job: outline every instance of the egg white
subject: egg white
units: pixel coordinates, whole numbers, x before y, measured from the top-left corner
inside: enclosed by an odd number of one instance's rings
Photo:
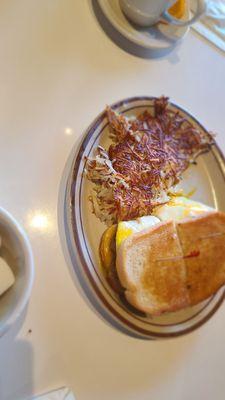
[[[188,217],[189,218],[197,217],[198,216],[205,212],[214,211],[211,207],[205,205],[199,202],[191,200],[184,197],[180,196],[178,197],[174,197],[167,203],[165,205],[159,206],[154,210],[153,215],[157,217],[162,221],[166,221],[171,220],[177,221]]]
[[[167,221],[171,220],[176,221],[189,217],[193,218],[198,216],[206,212],[212,211],[214,209],[201,203],[181,196],[177,197],[174,197],[167,203],[161,206],[156,207],[153,212],[152,216],[144,216],[132,221],[125,221],[119,222],[116,235],[116,247],[118,248],[124,240],[132,234],[143,230],[153,226],[157,224],[162,221]]]
[[[160,222],[159,218],[155,216],[144,216],[135,220],[127,221],[123,221],[118,223],[117,231],[116,236],[116,247],[118,248],[124,240],[132,234],[143,230],[153,226]]]

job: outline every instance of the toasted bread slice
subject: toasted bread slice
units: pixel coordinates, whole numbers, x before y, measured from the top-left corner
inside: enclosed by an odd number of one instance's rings
[[[164,312],[177,311],[190,305],[194,305],[207,298],[217,291],[225,282],[225,214],[216,212],[210,212],[197,218],[180,222],[176,224],[172,221],[160,223],[154,227],[131,236],[123,242],[118,251],[116,265],[119,278],[122,285],[125,289],[125,294],[128,301],[138,309],[152,315],[158,315]]]
[[[187,280],[187,287],[189,291],[190,300],[190,304],[194,305],[209,297],[217,291],[225,282],[225,214],[217,212],[210,213],[207,213],[204,217],[198,218],[177,224],[177,229],[180,241],[183,251],[186,268]]]
[[[117,271],[122,286],[126,289],[125,294],[127,299],[133,306],[142,311],[155,315],[168,311],[173,311],[188,306],[189,302],[188,292],[186,288],[186,277],[185,264],[182,258],[182,251],[176,230],[175,223],[171,221],[158,224],[154,227],[140,233],[135,234],[131,236],[123,242],[118,251],[117,258]]]

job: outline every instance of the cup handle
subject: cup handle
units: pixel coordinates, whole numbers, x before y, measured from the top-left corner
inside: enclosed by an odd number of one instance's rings
[[[162,15],[163,19],[172,24],[179,26],[187,26],[193,24],[199,17],[205,13],[206,9],[206,4],[205,0],[197,0],[197,9],[194,16],[191,19],[187,21],[182,21],[176,18],[175,18],[169,14],[168,10],[165,11]]]

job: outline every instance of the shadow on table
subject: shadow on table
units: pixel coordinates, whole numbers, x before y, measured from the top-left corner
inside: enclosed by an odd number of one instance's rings
[[[26,315],[26,310],[25,310],[14,325],[0,340],[0,400],[23,400],[32,397],[33,391],[33,351],[30,343],[29,342],[29,335],[33,334],[29,330],[27,333],[27,340],[21,339],[17,339],[16,337],[22,326]]]
[[[179,58],[176,51],[180,45],[177,43],[175,43],[166,49],[147,49],[141,46],[135,44],[126,38],[119,32],[112,25],[105,16],[100,7],[97,0],[89,0],[90,8],[92,8],[94,14],[98,22],[108,37],[117,45],[123,50],[135,56],[147,59],[156,59],[165,57],[170,55],[169,60],[173,64],[179,61]]]
[[[70,353],[65,355],[66,360],[65,363],[70,375],[70,386],[79,398],[92,399],[102,399],[113,400],[117,399],[130,400],[140,399],[144,400],[157,399],[159,394],[163,394],[160,398],[167,399],[171,399],[175,398],[175,394],[177,382],[180,376],[184,379],[184,372],[179,373],[189,367],[189,358],[192,353],[198,351],[198,344],[200,340],[195,333],[186,338],[176,339],[169,341],[142,341],[126,337],[111,329],[110,333],[106,326],[104,330],[99,326],[101,321],[94,322],[94,317],[89,325],[85,317],[76,330],[76,341],[70,345]],[[168,389],[168,381],[174,393],[165,393]],[[79,365],[74,365],[74,359],[83,360]],[[83,347],[81,343],[87,343]]]
[[[69,270],[70,275],[78,291],[85,301],[94,312],[98,314],[99,317],[125,334],[139,338],[135,333],[131,334],[129,330],[117,321],[107,312],[105,307],[98,303],[81,271],[78,266],[77,250],[76,249],[73,240],[73,235],[71,231],[69,210],[70,198],[68,194],[70,189],[68,185],[68,178],[70,175],[73,162],[76,156],[76,149],[79,149],[84,137],[82,137],[77,139],[71,151],[65,166],[63,172],[60,184],[58,200],[58,218],[59,234],[64,257]]]
[[[190,354],[197,351],[198,346],[197,333],[181,338],[168,341],[150,341],[138,340],[113,329],[87,310],[77,314],[77,324],[70,324],[71,315],[76,312],[76,305],[71,304],[69,320],[60,326],[60,336],[67,339],[67,346],[70,350],[62,354],[64,368],[67,372],[67,384],[77,394],[78,398],[93,399],[104,399],[108,393],[107,400],[121,399],[130,400],[137,398],[150,399],[150,390],[153,395],[155,390],[165,382],[169,380],[176,383],[178,373],[185,365]],[[76,267],[76,260],[71,261],[65,234],[65,196],[68,176],[78,147],[82,138],[79,138],[76,142],[66,163],[60,184],[58,203],[58,217],[59,231],[63,252],[73,280],[79,292],[85,297],[79,287],[85,284],[80,276],[79,285],[75,277],[74,270],[79,271]],[[89,306],[92,300],[89,296]],[[73,360],[78,360],[77,364]]]
[[[119,325],[108,316],[103,307],[100,306],[96,301],[89,287],[80,270],[77,266],[78,261],[76,254],[76,248],[74,251],[74,245],[68,222],[68,214],[67,216],[69,201],[69,196],[67,199],[67,186],[68,182],[67,181],[70,173],[74,158],[76,154],[76,149],[79,148],[83,138],[79,138],[74,145],[69,156],[65,166],[63,172],[60,184],[59,194],[58,199],[58,222],[60,239],[63,252],[65,260],[69,270],[70,275],[78,291],[88,305],[101,317],[110,322],[119,329],[122,329]],[[127,330],[122,328],[124,332],[128,334]]]

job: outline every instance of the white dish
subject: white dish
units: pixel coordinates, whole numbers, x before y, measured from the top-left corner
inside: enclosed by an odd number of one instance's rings
[[[99,257],[99,247],[101,236],[106,228],[92,213],[91,206],[88,200],[92,184],[84,177],[85,157],[91,156],[98,143],[108,148],[110,143],[107,117],[104,111],[97,118],[88,129],[84,139],[73,162],[68,178],[65,203],[66,211],[66,234],[68,242],[68,246],[75,274],[85,295],[97,313],[109,323],[121,331],[133,336],[146,339],[168,338],[182,335],[191,332],[207,321],[215,312],[223,301],[225,296],[225,291],[222,287],[214,296],[202,303],[178,312],[167,314],[157,317],[138,315],[125,305],[109,286],[102,272]],[[197,165],[189,168],[184,175],[181,186],[186,193],[196,188],[194,199],[225,212],[224,198],[225,182],[225,164],[223,156],[215,143],[209,153],[199,156]],[[146,97],[137,97],[124,100],[113,105],[113,109],[126,115],[134,115],[140,113],[146,109],[152,110],[154,98]],[[176,105],[170,103],[170,108],[179,112],[187,118],[200,130],[206,130],[194,117]]]
[[[166,23],[167,22],[160,22],[154,26],[149,28],[139,28],[135,25],[130,22],[125,16],[122,11],[119,4],[119,0],[98,0],[98,3],[105,16],[112,25],[118,31],[126,38],[135,44],[140,46],[146,49],[157,50],[167,50],[174,47],[174,45],[180,41],[189,32],[189,27],[181,27]],[[188,6],[186,7],[187,11],[183,18],[188,20],[189,16]]]
[[[23,311],[28,302],[30,296],[34,278],[34,267],[32,251],[27,235],[15,219],[4,209],[0,208],[0,235],[2,239],[2,244],[0,250],[0,255],[5,259],[15,275],[15,284],[0,297],[0,337],[11,327]]]

